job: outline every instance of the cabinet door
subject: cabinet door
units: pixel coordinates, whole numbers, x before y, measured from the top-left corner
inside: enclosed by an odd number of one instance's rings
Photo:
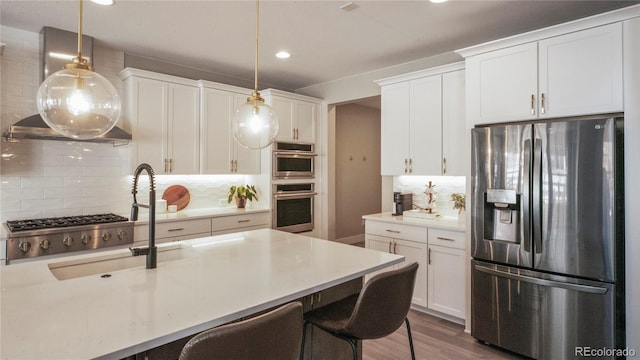
[[[199,157],[199,137],[200,133],[199,116],[199,89],[194,86],[189,86],[177,84],[169,84],[168,93],[169,132],[168,136],[169,142],[169,172],[172,174],[198,174],[200,162]]]
[[[316,118],[317,108],[316,104],[300,101],[295,103],[295,125],[296,141],[310,143],[315,143],[315,138]]]
[[[413,296],[412,303],[425,307],[427,306],[427,246],[425,243],[421,243],[397,239],[394,239],[393,250],[396,254],[405,256],[405,262],[398,266],[404,266],[413,262],[418,262],[419,266],[416,278]]]
[[[381,175],[401,175],[408,173],[408,166],[405,165],[409,158],[410,108],[410,84],[408,82],[382,86],[381,92]]]
[[[622,23],[608,25],[547,39],[539,42],[539,73],[540,97],[544,96],[544,106],[540,101],[540,117],[554,117],[623,111],[622,40]]]
[[[416,175],[441,175],[442,143],[442,95],[441,74],[410,81],[410,126],[409,133],[410,156],[409,173]]]
[[[453,176],[465,176],[470,165],[468,158],[467,148],[466,144],[471,144],[470,134],[466,132],[465,117],[465,75],[463,70],[442,74],[442,153],[442,175]]]
[[[232,156],[233,140],[230,134],[230,123],[233,115],[234,103],[234,93],[227,92],[215,89],[205,88],[201,88],[201,95],[202,106],[201,117],[201,126],[202,130],[201,149],[201,170],[203,174],[223,174],[230,173],[232,168],[231,164]]]
[[[507,121],[528,120],[537,117],[537,43],[529,43],[474,56],[468,59],[466,63],[471,98],[469,102],[471,114],[469,114],[474,124],[485,123],[491,123]]]
[[[279,127],[277,138],[278,140],[287,141],[294,141],[294,129],[295,127],[294,122],[295,110],[291,101],[275,96],[271,97],[270,105],[272,106],[273,110],[278,117]]]
[[[384,252],[391,253],[392,251],[393,239],[376,235],[369,234],[365,234],[365,248],[379,251]],[[391,268],[384,269],[365,275],[365,281],[377,274],[386,271],[390,270],[394,267],[389,267]]]
[[[134,167],[141,163],[148,163],[159,174],[164,174],[164,161],[168,153],[167,144],[167,136],[168,132],[167,127],[167,101],[168,87],[165,82],[150,79],[140,78],[136,78],[130,83],[134,88],[132,92],[132,110],[133,142],[136,161]]]
[[[463,319],[465,318],[465,273],[466,269],[465,254],[464,250],[448,248],[445,247],[429,245],[428,262],[428,308],[436,311]]]

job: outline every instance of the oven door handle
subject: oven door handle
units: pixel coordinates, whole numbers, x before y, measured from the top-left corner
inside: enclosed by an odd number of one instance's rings
[[[273,154],[277,156],[282,156],[282,155],[286,156],[297,157],[314,157],[318,155],[315,153],[302,152],[292,151],[274,151]]]
[[[315,192],[303,192],[305,193],[299,192],[295,192],[297,193],[280,193],[274,194],[274,198],[277,199],[290,199],[301,198],[305,198],[316,195],[318,194]]]

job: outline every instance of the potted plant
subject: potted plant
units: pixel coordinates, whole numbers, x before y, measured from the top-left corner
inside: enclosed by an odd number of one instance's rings
[[[231,186],[229,190],[228,197],[228,203],[231,203],[232,199],[235,197],[236,204],[237,208],[245,208],[246,201],[258,200],[257,191],[254,185],[240,185],[238,186]]]

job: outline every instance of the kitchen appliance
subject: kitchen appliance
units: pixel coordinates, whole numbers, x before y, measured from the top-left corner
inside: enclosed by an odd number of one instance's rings
[[[273,212],[272,227],[275,229],[295,233],[310,231],[314,230],[314,198],[317,193],[314,190],[314,183],[300,183],[296,184],[273,184]]]
[[[134,223],[127,218],[111,213],[103,214],[33,219],[25,220],[7,221],[4,225],[8,232],[6,261],[7,265],[11,261],[64,253],[123,245],[132,244]]]
[[[476,127],[472,132],[472,196],[471,203],[472,279],[471,334],[477,339],[533,358],[546,359],[572,359],[590,349],[603,349],[604,358],[613,358],[617,349],[625,349],[624,264],[623,143],[623,117],[616,114],[524,123],[500,124]]]
[[[409,192],[405,193],[398,192],[394,192],[394,210],[392,215],[397,216],[403,215],[404,211],[412,210],[413,206],[413,194]]]
[[[314,144],[300,143],[276,142],[274,145],[273,155],[272,174],[273,179],[284,179],[295,178],[300,179],[304,178],[309,179],[313,179],[315,174],[314,167],[314,160],[317,155],[314,151]]]

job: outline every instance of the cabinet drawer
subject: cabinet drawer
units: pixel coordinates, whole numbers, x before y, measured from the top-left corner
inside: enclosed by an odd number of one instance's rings
[[[427,239],[427,228],[425,227],[403,225],[383,222],[366,221],[365,232],[369,234],[413,241],[426,243]]]
[[[215,232],[232,229],[240,229],[262,225],[269,225],[271,216],[269,212],[265,212],[264,213],[260,213],[237,215],[212,218],[212,230]]]
[[[191,234],[211,234],[211,219],[207,218],[208,219],[199,219],[164,222],[156,223],[155,233],[156,239],[180,237]],[[137,241],[148,240],[148,233],[149,229],[148,225],[134,226],[134,240]]]
[[[428,239],[429,245],[437,245],[452,248],[465,249],[465,233],[460,231],[438,229],[436,228],[429,228],[428,233]]]

